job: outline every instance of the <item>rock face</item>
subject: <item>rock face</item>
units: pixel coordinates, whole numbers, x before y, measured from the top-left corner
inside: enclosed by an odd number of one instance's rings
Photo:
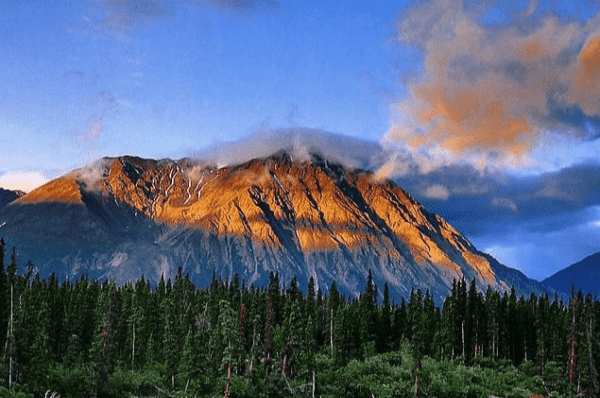
[[[1,188],[0,189],[0,209],[1,209],[11,202],[24,195],[24,192],[20,191],[16,191],[8,190]]]
[[[352,295],[363,291],[369,269],[380,288],[387,282],[393,297],[407,296],[412,288],[429,289],[438,302],[447,295],[454,279],[475,279],[478,287],[506,290],[515,285],[519,294],[544,292],[542,286],[480,252],[463,236],[439,216],[429,213],[403,190],[388,180],[377,180],[371,172],[347,169],[314,153],[297,160],[289,152],[281,151],[267,158],[254,160],[235,166],[218,168],[188,160],[150,160],[131,157],[108,158],[52,181],[15,201],[0,211],[0,223],[6,223],[0,231],[10,245],[16,245],[20,254],[33,262],[44,276],[54,272],[63,277],[77,278],[86,273],[89,277],[110,278],[123,282],[144,277],[153,282],[174,276],[178,266],[199,286],[207,286],[213,274],[229,281],[236,273],[249,285],[267,284],[270,272],[277,272],[284,283],[296,275],[301,286],[306,286],[310,276],[325,292],[334,279],[340,290]]]
[[[580,261],[565,268],[544,280],[540,283],[559,291],[569,295],[572,284],[576,290],[581,289],[584,294],[589,293],[596,294],[600,294],[600,251],[587,257]]]

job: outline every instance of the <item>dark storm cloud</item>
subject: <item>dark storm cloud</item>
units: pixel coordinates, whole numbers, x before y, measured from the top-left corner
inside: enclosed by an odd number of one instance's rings
[[[517,229],[528,232],[547,233],[590,221],[572,215],[600,204],[600,164],[592,163],[572,166],[561,170],[533,176],[515,177],[504,172],[484,173],[466,165],[459,166],[451,165],[436,170],[425,176],[416,173],[394,179],[402,186],[411,193],[431,211],[439,213],[462,232],[470,236],[489,234],[501,235]],[[447,198],[433,198],[427,195],[428,189],[433,186],[444,187],[448,193]]]

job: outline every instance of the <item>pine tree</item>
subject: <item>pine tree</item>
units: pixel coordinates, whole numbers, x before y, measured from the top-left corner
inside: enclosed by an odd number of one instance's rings
[[[334,347],[334,327],[338,309],[340,299],[335,280],[331,284],[329,297],[327,301],[326,314],[328,320],[328,324],[327,331],[329,347],[331,355],[333,355]]]
[[[42,394],[40,383],[46,376],[48,369],[48,365],[54,359],[50,356],[49,341],[50,314],[47,301],[45,300],[41,281],[37,280],[30,287],[26,287],[19,295],[21,311],[16,317],[15,328],[18,332],[18,336],[15,340],[16,361],[18,365],[20,376],[18,382],[27,384],[36,390],[36,394]]]
[[[181,349],[179,342],[176,324],[177,321],[172,298],[170,294],[167,294],[164,298],[161,304],[160,309],[162,316],[162,323],[164,330],[163,334],[162,349],[165,363],[166,377],[171,389],[175,389],[175,376],[177,375],[179,360]]]
[[[231,308],[229,302],[225,300],[221,300],[219,303],[220,312],[219,319],[219,333],[221,337],[221,342],[224,347],[221,365],[221,371],[225,371],[227,375],[226,386],[224,394],[224,398],[228,398],[230,393],[230,382],[232,370],[234,369],[234,365],[233,360],[235,355],[236,345],[239,340],[237,322],[235,313]]]
[[[393,312],[392,329],[392,338],[393,344],[395,349],[399,349],[401,345],[403,338],[407,337],[405,331],[408,325],[407,313],[406,304],[404,297],[402,297],[400,305],[394,308]]]
[[[269,294],[267,302],[267,312],[264,331],[265,339],[265,352],[264,361],[266,370],[269,370],[272,359],[273,332],[273,300],[270,294]]]
[[[359,331],[363,354],[366,357],[373,355],[375,346],[376,338],[377,317],[376,302],[376,289],[373,280],[371,271],[369,269],[365,291],[361,296],[359,304],[360,306],[360,327]]]
[[[477,353],[479,341],[478,328],[478,324],[480,308],[479,298],[476,286],[475,278],[473,278],[470,284],[468,293],[466,314],[465,321],[465,335],[466,359],[470,359]]]
[[[113,371],[115,348],[116,342],[114,338],[115,327],[117,319],[118,301],[116,283],[112,282],[103,283],[96,307],[96,332],[94,338],[93,358],[97,379],[97,391],[103,393],[108,390],[109,378]]]
[[[569,384],[573,385],[575,383],[577,374],[577,347],[579,343],[578,328],[581,304],[575,294],[574,285],[571,288],[571,296],[569,302],[568,310],[570,321],[570,325],[568,339],[568,358],[567,371]]]
[[[304,327],[300,325],[300,307],[297,299],[291,303],[285,323],[285,329],[284,333],[285,337],[285,346],[283,352],[283,362],[282,366],[284,374],[289,377],[293,376],[297,373],[297,369],[299,362],[298,358],[302,354],[300,350],[307,347],[303,346],[304,339],[303,337]]]
[[[190,328],[187,332],[178,368],[179,368],[179,374],[185,384],[184,392],[188,391],[190,380],[198,377],[197,369],[198,361],[194,344],[195,338],[194,329]]]
[[[5,271],[4,259],[5,255],[5,242],[2,237],[0,240],[0,349],[5,346],[5,341],[7,334],[9,301],[10,290],[7,275]]]
[[[410,301],[408,307],[408,314],[412,327],[412,341],[411,339],[412,347],[412,353],[414,364],[415,384],[415,390],[414,397],[418,396],[418,378],[425,347],[426,344],[425,339],[425,332],[423,329],[423,317],[422,294],[420,288],[416,292],[412,290]]]
[[[425,296],[423,300],[423,305],[420,324],[423,343],[423,355],[430,356],[434,353],[433,343],[435,340],[435,335],[438,323],[439,312],[436,310],[434,302],[429,290],[426,290]]]
[[[145,364],[145,345],[142,343],[149,339],[151,334],[149,322],[150,315],[149,314],[150,294],[149,287],[143,279],[136,283],[131,299],[131,313],[128,324],[129,343],[127,346],[131,353],[131,367],[132,371],[143,368]]]
[[[16,286],[17,265],[16,260],[17,256],[16,249],[15,247],[12,247],[11,254],[11,259],[10,263],[7,268],[7,272],[8,284],[12,286]]]
[[[535,329],[538,333],[537,343],[538,347],[536,358],[542,369],[542,372],[548,359],[551,344],[550,339],[551,334],[550,331],[550,324],[548,321],[550,314],[550,305],[548,295],[547,293],[540,296],[535,317]]]
[[[508,301],[507,326],[508,331],[509,357],[515,366],[521,362],[522,354],[520,350],[520,334],[518,318],[517,297],[513,286]]]
[[[347,306],[339,310],[335,318],[335,322],[333,334],[334,338],[333,347],[334,345],[334,355],[335,363],[339,366],[345,365],[350,358],[350,354],[355,340],[352,335],[352,328],[349,324],[354,323],[354,315],[350,306]]]
[[[252,343],[250,351],[250,356],[248,366],[248,373],[252,373],[255,369],[257,361],[258,362],[263,358],[262,354],[264,353],[263,349],[264,347],[261,340],[261,331],[264,327],[260,317],[257,313],[253,321],[252,336]]]
[[[384,285],[383,300],[382,305],[380,309],[379,324],[377,330],[377,352],[383,352],[388,351],[388,345],[392,342],[391,319],[391,311],[389,297],[389,288],[387,282]]]
[[[315,299],[315,285],[314,278],[311,276],[309,280],[306,297],[304,301],[304,310],[302,316],[302,323],[305,325],[309,318],[313,321],[313,333],[312,340],[316,339],[315,337],[317,333],[316,328],[315,322],[319,320],[319,314],[323,309],[317,307],[317,303]],[[319,327],[319,332],[322,333],[323,332],[322,327],[322,321]],[[321,302],[322,305],[322,299]]]
[[[4,360],[8,362],[7,366],[8,372],[8,385],[9,389],[12,387],[14,375],[15,365],[15,325],[14,327],[15,319],[15,303],[14,286],[10,284],[9,309],[9,316],[7,329],[7,333],[4,350]]]
[[[500,298],[498,292],[494,291],[489,286],[486,292],[485,305],[485,311],[487,315],[486,336],[487,334],[488,347],[487,352],[492,358],[497,359],[498,357],[498,349],[500,332],[499,313],[499,308]]]
[[[584,344],[582,348],[580,357],[585,358],[581,362],[581,369],[580,373],[584,373],[583,381],[587,388],[587,394],[592,397],[596,396],[599,391],[598,373],[596,366],[596,355],[598,343],[595,329],[596,327],[593,300],[591,294],[587,293],[585,300],[585,307],[583,308],[582,327],[582,340]]]
[[[301,361],[302,366],[309,371],[313,371],[314,361],[314,357],[316,350],[316,341],[314,338],[315,333],[314,330],[314,324],[312,316],[309,317],[306,323],[306,327],[302,330],[304,334],[303,335],[302,341],[300,346],[303,352],[303,357]]]

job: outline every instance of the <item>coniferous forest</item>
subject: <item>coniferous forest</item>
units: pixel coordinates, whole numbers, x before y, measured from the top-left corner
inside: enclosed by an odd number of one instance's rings
[[[343,297],[333,282],[327,294],[315,289],[312,279],[304,293],[294,279],[283,289],[276,274],[271,274],[269,287],[246,286],[236,275],[229,283],[214,279],[209,289],[197,289],[180,270],[173,280],[161,281],[155,288],[143,279],[125,286],[83,278],[75,282],[39,279],[30,263],[18,274],[14,248],[5,262],[6,249],[3,239],[0,244],[0,397],[272,397],[285,396],[314,397],[526,397],[530,394],[549,396],[597,396],[599,391],[598,376],[600,304],[594,296],[573,292],[568,302],[545,296],[517,297],[513,292],[477,291],[474,282],[456,281],[442,307],[436,307],[430,293],[418,290],[399,302],[390,302],[387,285],[380,291],[369,276],[366,288],[359,297]]]

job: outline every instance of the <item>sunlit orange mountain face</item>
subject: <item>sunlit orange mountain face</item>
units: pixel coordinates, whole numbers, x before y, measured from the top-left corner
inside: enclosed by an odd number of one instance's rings
[[[186,159],[180,161],[143,159],[132,157],[107,158],[54,180],[12,202],[0,211],[0,235],[5,237],[8,245],[18,247],[20,267],[30,258],[43,277],[53,273],[74,280],[82,276],[113,279],[120,283],[144,277],[154,283],[174,277],[179,266],[200,287],[208,285],[213,275],[229,281],[235,274],[249,286],[267,284],[271,272],[276,272],[285,284],[295,276],[305,288],[311,276],[325,293],[334,279],[340,290],[352,296],[363,291],[369,270],[381,289],[386,281],[393,297],[407,296],[412,288],[429,289],[438,303],[449,293],[453,279],[475,279],[478,287],[506,290],[514,285],[518,293],[543,292],[542,286],[480,252],[462,235],[439,216],[429,213],[407,193],[391,181],[378,179],[370,172],[345,168],[314,153],[299,159],[290,152],[282,151],[269,157],[221,168]]]

